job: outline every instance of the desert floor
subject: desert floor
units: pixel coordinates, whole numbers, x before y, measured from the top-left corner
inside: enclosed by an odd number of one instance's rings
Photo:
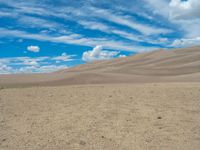
[[[0,90],[0,150],[81,150],[172,150],[200,150],[200,83],[156,83],[154,84],[133,84],[87,85],[44,87],[12,88]]]

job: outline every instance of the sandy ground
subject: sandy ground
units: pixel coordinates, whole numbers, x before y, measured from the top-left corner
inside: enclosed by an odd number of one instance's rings
[[[1,89],[0,92],[0,149],[3,150],[92,150],[183,150],[200,150],[200,83],[156,83],[154,84],[120,84],[68,86],[48,87],[35,87],[23,88]]]

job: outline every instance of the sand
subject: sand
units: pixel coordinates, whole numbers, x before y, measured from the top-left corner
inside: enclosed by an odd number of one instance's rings
[[[90,85],[59,86],[49,87],[36,87],[22,88],[0,89],[0,150],[48,150],[52,149],[69,150],[130,150],[134,149],[139,150],[200,150],[200,83],[155,83],[151,84],[122,84]]]
[[[200,150],[200,47],[192,47],[188,48],[171,50],[159,50],[151,52],[138,54],[130,57],[96,62],[90,63],[65,70],[44,74],[28,74],[6,75],[0,75],[0,150],[106,150]]]

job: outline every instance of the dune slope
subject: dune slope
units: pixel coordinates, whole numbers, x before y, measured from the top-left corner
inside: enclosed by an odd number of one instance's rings
[[[80,84],[113,83],[129,83],[164,82],[195,82],[200,81],[200,47],[196,47],[186,48],[170,50],[160,50],[149,52],[139,54],[125,58],[121,58],[109,60],[95,62],[82,65],[76,67],[47,74],[36,74],[2,75],[0,77],[0,86],[25,85],[63,85]]]

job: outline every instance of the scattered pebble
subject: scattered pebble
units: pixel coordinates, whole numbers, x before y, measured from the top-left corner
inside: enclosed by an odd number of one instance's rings
[[[2,140],[3,142],[7,140],[5,139]]]
[[[160,116],[158,117],[156,118],[158,119],[162,119],[162,117]]]

